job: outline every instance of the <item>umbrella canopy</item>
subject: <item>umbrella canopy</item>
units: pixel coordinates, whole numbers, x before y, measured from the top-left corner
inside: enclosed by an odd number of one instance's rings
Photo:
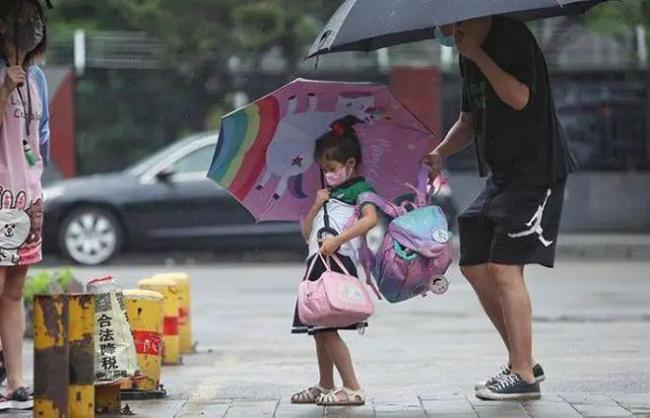
[[[317,190],[322,188],[320,170],[313,157],[316,140],[330,130],[332,123],[352,115],[362,122],[354,126],[362,147],[363,162],[359,173],[367,178],[385,198],[394,198],[406,192],[405,182],[415,184],[422,156],[434,145],[434,135],[382,85],[304,80],[298,79],[258,101],[223,117],[216,151],[208,176],[226,189],[248,209],[258,221],[298,221],[310,208]]]
[[[335,13],[325,27],[311,48],[308,57],[340,51],[370,51],[385,47],[434,38],[434,27],[474,18],[496,15],[505,15],[526,21],[563,15],[574,15],[583,14],[591,8],[608,0],[450,0],[346,0]]]

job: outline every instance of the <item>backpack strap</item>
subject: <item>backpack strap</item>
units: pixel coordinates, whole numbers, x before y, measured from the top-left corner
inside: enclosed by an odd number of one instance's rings
[[[366,279],[366,284],[371,288],[373,292],[379,300],[383,299],[375,283],[372,273],[373,268],[376,262],[376,258],[368,246],[365,234],[361,239],[360,256],[360,261],[363,268]]]
[[[429,182],[428,178],[431,171],[430,167],[423,164],[420,169],[418,173],[417,182],[417,187],[410,184],[405,185],[415,192],[416,199],[416,203],[417,207],[424,207],[428,205],[430,201],[430,195],[428,190]]]
[[[406,209],[403,207],[397,205],[374,192],[365,192],[360,194],[357,200],[358,208],[359,208],[365,204],[369,203],[373,204],[385,214],[392,218],[396,218],[401,216],[406,213]]]

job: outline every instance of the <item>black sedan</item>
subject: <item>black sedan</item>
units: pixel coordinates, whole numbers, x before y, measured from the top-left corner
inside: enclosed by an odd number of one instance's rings
[[[254,218],[234,199],[216,184],[205,177],[211,162],[217,139],[216,135],[202,134],[176,143],[120,173],[90,176],[58,182],[45,189],[45,207],[44,240],[46,250],[57,249],[76,263],[87,265],[97,265],[106,262],[124,250],[201,250],[271,248],[304,251],[305,247],[297,224],[283,223],[271,223],[255,224]]]

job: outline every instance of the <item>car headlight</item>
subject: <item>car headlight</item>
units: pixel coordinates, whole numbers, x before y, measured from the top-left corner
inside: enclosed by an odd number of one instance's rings
[[[51,186],[53,187],[48,187],[43,190],[43,198],[45,202],[55,199],[62,196],[65,192],[65,187],[63,186]]]

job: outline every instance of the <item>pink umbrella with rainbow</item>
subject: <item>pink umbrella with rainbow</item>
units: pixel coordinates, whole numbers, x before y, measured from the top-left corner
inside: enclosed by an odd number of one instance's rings
[[[351,115],[364,122],[355,126],[363,149],[364,160],[359,173],[372,183],[379,194],[391,200],[406,193],[405,183],[415,183],[422,156],[433,148],[434,136],[384,85],[298,79],[253,103],[224,116],[222,120],[216,151],[208,176],[228,191],[252,213],[257,221],[299,221],[312,205],[315,192],[322,187],[320,170],[313,157],[316,140],[331,129],[332,123]]]

